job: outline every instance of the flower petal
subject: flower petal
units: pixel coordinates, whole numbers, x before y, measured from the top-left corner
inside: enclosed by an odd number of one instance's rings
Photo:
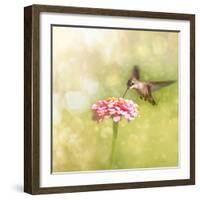
[[[120,116],[114,116],[113,119],[114,122],[119,122],[121,118]]]

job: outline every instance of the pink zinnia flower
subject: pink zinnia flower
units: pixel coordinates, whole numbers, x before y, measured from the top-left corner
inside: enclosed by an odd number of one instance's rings
[[[123,117],[129,121],[133,120],[134,119],[138,116],[138,111],[137,107],[139,107],[131,100],[127,100],[122,98],[118,98],[112,97],[105,100],[100,100],[96,102],[96,103],[92,105],[93,117],[93,119],[97,121],[97,122],[101,122],[103,119],[108,118],[112,118],[114,122],[119,122],[121,119]]]

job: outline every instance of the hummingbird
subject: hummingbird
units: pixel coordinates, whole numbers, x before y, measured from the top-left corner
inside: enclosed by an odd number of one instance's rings
[[[140,70],[138,66],[134,66],[133,69],[131,78],[128,80],[127,84],[127,88],[123,96],[123,98],[124,98],[126,94],[129,89],[134,89],[140,97],[143,100],[147,101],[153,105],[156,105],[156,103],[155,99],[154,99],[152,94],[153,92],[158,90],[171,84],[176,82],[175,80],[157,81],[141,81],[140,78]]]

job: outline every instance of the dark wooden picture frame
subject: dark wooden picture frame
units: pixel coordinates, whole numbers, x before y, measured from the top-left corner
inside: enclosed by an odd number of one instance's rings
[[[120,10],[71,7],[56,6],[40,5],[33,5],[31,6],[25,7],[24,12],[24,191],[31,194],[61,193],[66,192],[71,192],[94,191],[101,190],[122,189],[133,188],[156,187],[166,186],[187,185],[195,184],[195,16],[191,14],[163,13],[159,12],[151,12]],[[190,22],[190,178],[181,180],[168,180],[144,182],[120,183],[93,185],[70,186],[62,187],[52,187],[44,188],[40,187],[40,147],[39,149],[40,140],[40,81],[39,77],[40,73],[40,55],[39,51],[40,35],[40,12],[61,13],[69,13],[93,15],[118,16],[125,17],[135,17],[146,18],[163,19],[186,20]]]

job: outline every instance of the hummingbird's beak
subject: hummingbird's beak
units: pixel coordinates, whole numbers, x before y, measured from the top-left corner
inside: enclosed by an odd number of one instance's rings
[[[125,92],[122,97],[124,98],[129,88],[128,86],[127,89],[126,88]]]

